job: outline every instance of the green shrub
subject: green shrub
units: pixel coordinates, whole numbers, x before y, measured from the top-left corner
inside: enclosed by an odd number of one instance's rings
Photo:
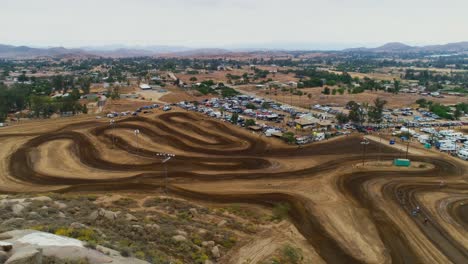
[[[273,214],[272,219],[274,220],[278,220],[278,221],[282,220],[287,217],[288,214],[290,210],[290,205],[287,203],[278,203],[274,206],[273,210]]]
[[[290,245],[287,245],[283,247],[282,251],[282,255],[285,261],[287,261],[287,263],[296,264],[300,263],[300,262],[303,258],[301,250],[299,248],[295,248]]]
[[[122,207],[135,207],[137,206],[137,202],[134,200],[130,198],[121,198],[121,199],[114,201],[113,202],[114,205]]]

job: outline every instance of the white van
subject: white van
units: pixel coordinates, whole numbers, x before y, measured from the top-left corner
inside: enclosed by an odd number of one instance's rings
[[[463,145],[463,149],[464,148],[468,149],[468,141],[465,141]]]
[[[463,149],[465,150],[460,150],[457,154],[458,157],[466,161],[467,159],[468,161],[468,150]]]
[[[456,144],[446,143],[448,144],[444,144],[440,145],[440,151],[455,151],[457,147]]]

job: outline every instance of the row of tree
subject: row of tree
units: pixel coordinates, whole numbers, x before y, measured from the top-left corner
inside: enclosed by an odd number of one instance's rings
[[[370,123],[379,124],[383,121],[383,111],[384,107],[387,103],[387,101],[380,98],[376,98],[373,103],[373,105],[369,105],[368,103],[364,103],[360,104],[354,101],[350,101],[346,104],[346,108],[349,109],[349,114],[341,113],[337,114],[336,117],[339,124],[349,123],[350,121],[356,124],[362,125],[366,121]]]
[[[79,112],[87,112],[86,108],[78,102],[81,93],[89,93],[91,82],[89,78],[84,77],[74,78],[70,76],[57,75],[50,78],[41,78],[27,77],[24,75],[20,82],[8,87],[4,84],[0,82],[0,122],[4,121],[9,113],[13,113],[27,109],[32,110],[34,117],[48,117],[54,113],[71,113],[75,114]],[[53,91],[60,91],[64,94],[68,93],[68,96],[58,97],[54,98],[50,97]]]

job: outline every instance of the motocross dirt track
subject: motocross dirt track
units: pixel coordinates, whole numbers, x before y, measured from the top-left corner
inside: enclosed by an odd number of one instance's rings
[[[113,127],[105,120],[83,120],[50,125],[52,121],[14,126],[0,131],[0,192],[13,193],[56,191],[61,192],[133,190],[141,192],[167,187],[172,194],[196,200],[224,203],[239,202],[273,206],[277,203],[289,203],[291,220],[317,254],[317,262],[336,263],[468,263],[468,176],[466,162],[429,153],[425,155],[409,154],[411,160],[428,166],[405,168],[371,166],[373,161],[392,160],[402,154],[398,149],[372,142],[367,147],[367,166],[362,166],[362,148],[360,136],[343,137],[302,147],[289,146],[274,139],[265,138],[245,130],[195,113],[181,112],[170,112],[143,117],[134,117],[118,120]],[[161,158],[156,155],[161,152],[174,153],[175,157],[163,165]],[[410,214],[418,205],[421,210],[415,215]],[[136,128],[141,132],[137,138],[133,133]],[[165,179],[165,165],[170,179]]]

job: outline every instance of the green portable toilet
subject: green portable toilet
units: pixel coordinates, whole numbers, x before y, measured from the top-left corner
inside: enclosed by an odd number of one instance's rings
[[[423,146],[427,149],[430,149],[431,148],[431,144],[429,143],[427,143]]]
[[[394,161],[394,165],[396,166],[400,166],[409,167],[411,163],[409,159],[395,159]]]

